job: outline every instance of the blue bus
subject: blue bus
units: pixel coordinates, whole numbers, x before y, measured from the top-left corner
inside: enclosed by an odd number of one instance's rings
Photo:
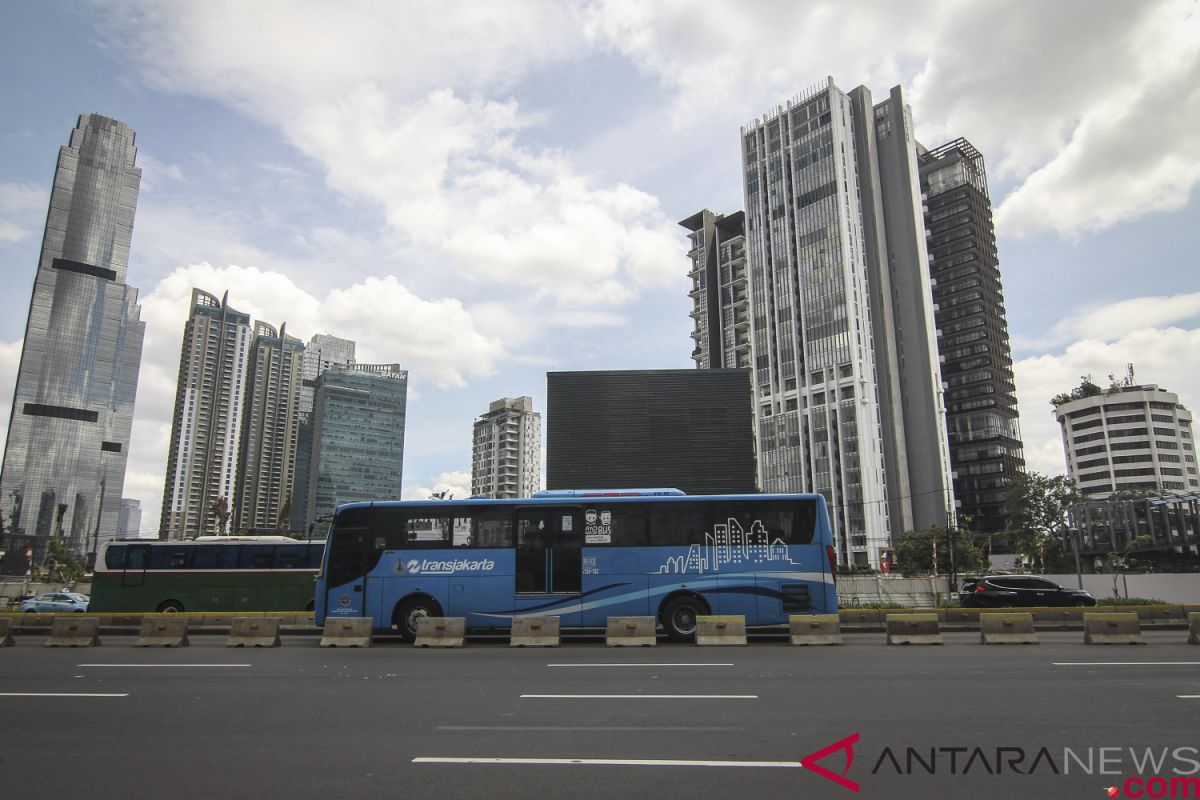
[[[512,500],[483,499],[353,503],[338,507],[330,529],[315,595],[316,623],[323,626],[326,617],[371,617],[376,632],[394,631],[408,640],[414,639],[418,620],[426,616],[465,617],[468,630],[510,628],[514,617],[555,615],[564,627],[605,627],[608,616],[655,616],[673,641],[693,638],[698,614],[744,614],[748,625],[783,624],[791,614],[836,613],[835,561],[826,506],[821,495],[784,494],[687,496],[677,490],[624,490],[558,490]]]

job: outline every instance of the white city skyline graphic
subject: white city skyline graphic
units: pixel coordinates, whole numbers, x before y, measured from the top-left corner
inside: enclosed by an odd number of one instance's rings
[[[685,556],[668,557],[659,570],[659,574],[670,574],[718,572],[723,565],[738,567],[748,564],[761,564],[767,562],[782,562],[788,564],[796,564],[788,556],[787,545],[777,537],[772,543],[761,521],[755,520],[747,532],[737,520],[731,518],[724,524],[715,524],[713,533],[705,533],[705,545],[692,544]]]

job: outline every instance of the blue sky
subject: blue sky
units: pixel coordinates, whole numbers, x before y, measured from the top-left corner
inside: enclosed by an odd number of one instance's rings
[[[9,288],[0,298],[0,394],[7,399],[14,383],[55,158],[80,112],[116,117],[136,130],[143,177],[128,278],[140,291],[147,332],[125,494],[144,504],[143,528],[154,529],[161,499],[181,334],[191,287],[230,294],[231,305],[305,339],[320,331],[358,340],[360,361],[401,362],[411,381],[404,479],[405,495],[469,491],[471,422],[496,398],[529,394],[544,411],[546,370],[691,367],[683,219],[703,207],[727,213],[742,208],[738,128],[830,75],[844,91],[864,83],[879,97],[901,84],[913,109],[917,138],[931,147],[964,135],[987,157],[1028,464],[1042,472],[1063,472],[1063,452],[1048,400],[1090,373],[1102,384],[1133,362],[1137,379],[1176,391],[1193,410],[1200,401],[1200,214],[1194,188],[1200,177],[1200,11],[1195,2],[943,2],[935,7],[904,3],[480,2],[42,2],[7,0],[0,10],[0,260]],[[0,400],[0,436],[11,404]]]

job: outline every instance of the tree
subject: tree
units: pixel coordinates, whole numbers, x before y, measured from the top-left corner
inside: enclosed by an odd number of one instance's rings
[[[277,522],[277,529],[290,529],[291,511],[292,504],[290,497],[286,497],[284,502],[279,512]]]
[[[209,508],[210,511],[217,516],[219,527],[219,535],[226,535],[227,533],[229,519],[231,515],[227,498],[223,497],[219,497],[211,501]]]
[[[429,497],[430,500],[446,500],[453,499],[453,494],[447,490],[443,490],[438,492],[433,492]]]
[[[959,573],[983,572],[985,568],[986,559],[981,548],[975,544],[971,532],[961,529],[950,530],[940,526],[932,526],[918,531],[910,531],[900,535],[895,544],[896,568],[907,574],[931,574],[933,565],[933,543],[937,542],[937,570],[939,574],[948,575],[950,571],[950,550],[952,533],[956,567]]]
[[[1036,472],[1029,472],[1018,476],[1005,491],[1003,505],[1006,529],[1018,553],[1035,564],[1038,570],[1044,572],[1049,562],[1062,559],[1062,538],[1069,527],[1068,509],[1080,501],[1074,482],[1066,476],[1049,477]]]
[[[48,578],[51,582],[60,582],[65,586],[72,586],[84,572],[84,568],[75,556],[71,554],[61,542],[51,539],[49,542],[48,553],[45,564]]]

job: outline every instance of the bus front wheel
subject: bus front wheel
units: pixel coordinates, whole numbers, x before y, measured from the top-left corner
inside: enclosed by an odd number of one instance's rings
[[[661,615],[662,624],[669,639],[673,641],[682,642],[692,641],[695,635],[698,616],[708,614],[709,610],[706,604],[700,597],[685,595],[673,598],[664,606]]]
[[[393,623],[405,641],[410,642],[415,641],[419,619],[427,617],[434,617],[441,616],[441,609],[435,601],[427,597],[414,597],[406,600],[396,607],[393,617]]]
[[[180,601],[174,600],[170,600],[162,603],[158,606],[157,611],[161,613],[181,613],[185,610],[183,605]]]

